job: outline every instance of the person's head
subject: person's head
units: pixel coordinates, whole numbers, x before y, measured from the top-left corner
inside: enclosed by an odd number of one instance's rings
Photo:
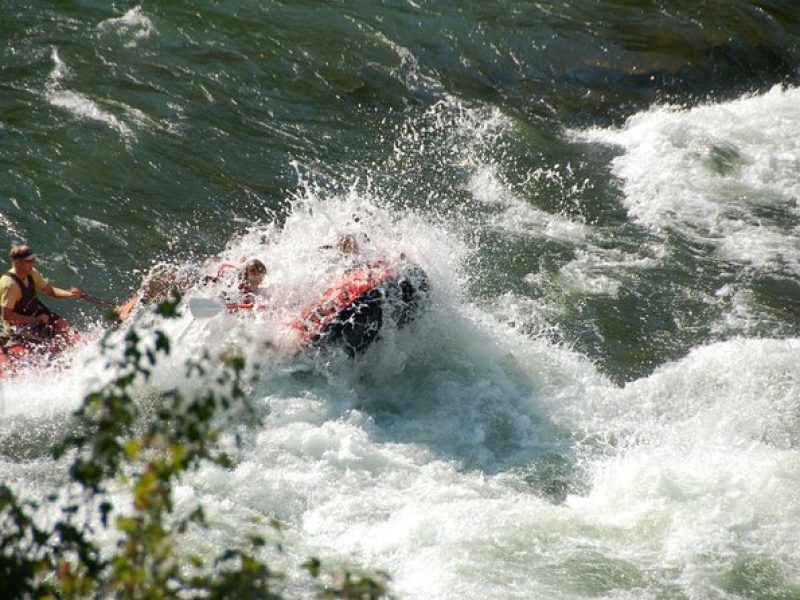
[[[253,290],[257,289],[261,284],[266,276],[267,270],[263,262],[257,259],[251,259],[244,264],[242,270],[242,276],[243,282],[247,284]]]
[[[336,247],[342,254],[349,255],[358,253],[360,250],[356,237],[352,233],[347,233],[339,236],[336,243]]]
[[[178,287],[177,281],[178,271],[178,266],[165,263],[161,263],[152,267],[149,273],[145,279],[142,286],[142,297],[148,302],[160,301],[166,298],[172,291]]]
[[[33,266],[37,258],[37,256],[29,245],[26,244],[14,245],[10,250],[9,255],[16,271],[27,271],[33,268]]]

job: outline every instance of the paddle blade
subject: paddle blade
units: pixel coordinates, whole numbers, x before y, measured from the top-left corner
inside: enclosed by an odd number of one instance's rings
[[[192,316],[199,319],[210,318],[224,311],[226,306],[212,299],[197,297],[189,298],[189,308]]]

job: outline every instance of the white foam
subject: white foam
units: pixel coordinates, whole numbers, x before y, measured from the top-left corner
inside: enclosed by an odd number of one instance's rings
[[[265,533],[272,515],[285,521],[284,541],[291,554],[268,558],[289,571],[306,556],[320,556],[329,565],[365,564],[392,573],[392,589],[405,598],[508,597],[657,597],[667,595],[710,598],[740,557],[761,556],[792,584],[800,556],[800,506],[795,500],[800,467],[797,399],[800,395],[800,340],[737,340],[706,346],[622,389],[611,384],[582,356],[541,339],[523,335],[462,299],[460,263],[471,255],[459,238],[416,215],[389,210],[362,185],[337,195],[308,185],[295,201],[283,232],[271,225],[256,226],[230,243],[218,260],[262,259],[268,267],[268,293],[287,315],[326,285],[326,278],[346,264],[321,247],[346,230],[362,237],[364,252],[393,256],[405,251],[429,272],[435,301],[418,320],[402,331],[390,333],[356,361],[289,359],[266,351],[261,333],[278,325],[267,316],[249,320],[224,315],[198,322],[187,316],[164,325],[175,340],[173,356],[153,373],[152,387],[190,391],[200,382],[186,380],[182,364],[185,357],[238,340],[249,359],[261,359],[259,376],[249,391],[264,421],[263,428],[234,427],[245,438],[241,451],[233,449],[231,429],[222,441],[234,450],[236,465],[231,471],[208,466],[184,478],[176,499],[179,512],[201,501],[212,530],[190,532],[182,543],[207,556],[253,532]],[[46,487],[35,475],[38,465],[1,464],[3,474],[22,475],[27,485]],[[8,382],[6,400],[29,391],[27,384]],[[546,488],[559,482],[563,478],[565,499]],[[62,401],[54,392],[42,409]],[[536,477],[549,464],[557,473]],[[89,368],[77,366],[76,382]]]
[[[98,382],[97,378],[102,370],[100,362],[93,359],[98,353],[97,333],[91,331],[84,334],[83,339],[77,346],[57,358],[43,357],[40,361],[32,360],[23,364],[17,375],[6,374],[0,381],[0,422],[21,418],[30,419],[48,419],[67,416],[78,407],[92,382]]]
[[[125,46],[130,48],[134,47],[142,40],[148,39],[156,31],[152,21],[144,14],[141,5],[129,10],[123,16],[107,19],[100,22],[97,27],[99,31],[114,31],[122,38],[127,38]]]
[[[75,91],[65,90],[61,88],[64,79],[69,73],[67,66],[61,59],[56,48],[53,48],[51,56],[55,67],[51,72],[45,95],[49,103],[55,107],[62,108],[80,119],[84,119],[101,123],[117,131],[126,140],[133,138],[133,132],[127,124],[112,113],[104,109],[95,101],[86,95]]]
[[[381,384],[340,376],[290,390],[269,382],[264,402],[271,408],[264,431],[256,435],[233,474],[202,473],[194,484],[204,491],[203,501],[226,527],[234,527],[246,515],[275,515],[285,520],[291,537],[306,553],[368,563],[392,572],[394,589],[404,597],[548,596],[583,597],[563,589],[586,569],[604,577],[626,574],[611,590],[634,581],[638,597],[656,596],[665,577],[689,596],[706,597],[713,590],[718,572],[730,569],[744,547],[769,558],[783,574],[800,558],[800,507],[793,501],[799,468],[800,425],[796,413],[800,340],[738,340],[705,347],[622,390],[607,383],[581,358],[538,341],[524,340],[485,316],[465,310],[459,322],[435,330],[432,351],[409,361],[410,375],[396,374]],[[587,493],[571,495],[563,505],[551,504],[520,481],[508,463],[522,465],[540,449],[572,440],[589,478]]]
[[[629,214],[638,222],[654,230],[673,229],[689,237],[714,244],[721,258],[761,268],[800,273],[800,246],[796,225],[800,207],[800,88],[776,86],[764,95],[748,96],[731,102],[703,105],[688,109],[674,106],[658,106],[630,118],[621,129],[597,129],[574,133],[578,139],[619,146],[624,152],[613,161],[613,172],[621,181]]]
[[[608,390],[573,404],[566,413],[597,440],[614,441],[607,455],[600,454],[591,460],[593,484],[589,495],[571,497],[568,506],[596,523],[624,530],[635,554],[684,572],[684,593],[706,598],[712,590],[717,570],[730,568],[731,557],[765,554],[781,572],[800,558],[800,505],[792,499],[795,479],[800,472],[800,420],[796,411],[800,388],[800,340],[740,340],[708,345],[619,391]]]
[[[107,232],[111,232],[111,226],[98,220],[79,216],[75,216],[74,221],[81,227],[86,229],[90,229]]]
[[[14,225],[10,218],[9,218],[4,214],[0,211],[0,223],[7,232],[12,236],[17,236],[17,229]]]
[[[478,202],[495,209],[486,220],[489,226],[498,230],[519,235],[527,235],[540,239],[544,238],[575,243],[583,241],[586,236],[586,228],[584,224],[538,209],[529,202],[517,196],[502,180],[495,165],[485,164],[476,166],[469,184],[469,191]],[[559,177],[552,170],[535,172],[531,177],[531,184],[546,178]]]

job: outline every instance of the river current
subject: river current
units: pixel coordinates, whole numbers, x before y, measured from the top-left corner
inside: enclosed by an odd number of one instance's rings
[[[44,2],[0,0],[0,248],[27,240],[40,254],[38,267],[50,281],[120,303],[135,292],[153,264],[166,262],[203,273],[256,256],[268,266],[265,292],[274,308],[247,319],[229,315],[161,321],[142,311],[132,326],[164,329],[179,343],[143,393],[198,385],[182,376],[184,360],[235,342],[258,372],[248,392],[264,424],[235,423],[222,438],[236,452],[233,469],[204,468],[185,477],[178,490],[177,511],[203,505],[211,529],[187,533],[185,547],[212,556],[237,536],[266,531],[273,516],[283,521],[283,553],[263,557],[290,573],[312,554],[328,564],[384,569],[398,598],[800,599],[800,5],[794,0],[732,0],[721,2],[578,0],[573,2],[184,0],[175,2]],[[403,257],[425,268],[431,284],[430,303],[407,329],[389,330],[362,356],[295,357],[282,351],[281,323],[314,298],[344,262],[323,249],[343,233],[354,233],[368,256]],[[85,303],[62,301],[55,306],[83,333],[83,343],[53,364],[40,364],[0,381],[0,479],[25,497],[43,498],[65,484],[64,463],[51,460],[47,447],[59,440],[84,396],[108,375],[101,355],[99,310]]]

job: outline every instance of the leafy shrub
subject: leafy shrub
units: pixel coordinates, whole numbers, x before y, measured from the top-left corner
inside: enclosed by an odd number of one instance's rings
[[[54,450],[54,458],[70,456],[69,478],[81,491],[82,502],[61,506],[62,516],[51,526],[38,526],[32,516],[38,504],[19,500],[8,486],[0,485],[0,598],[64,598],[111,597],[134,600],[177,598],[280,599],[284,576],[255,557],[267,541],[261,536],[252,536],[238,547],[224,549],[209,568],[200,557],[180,552],[181,536],[189,526],[207,527],[201,507],[180,520],[173,513],[173,488],[182,474],[207,462],[229,468],[231,459],[217,448],[220,424],[231,408],[245,409],[257,424],[258,418],[246,395],[245,361],[235,349],[227,349],[217,356],[207,354],[187,365],[187,377],[201,381],[200,391],[186,394],[177,389],[161,392],[153,401],[157,413],[148,419],[132,396],[137,385],[148,381],[159,358],[170,354],[170,339],[159,329],[146,339],[131,328],[125,336],[123,357],[113,365],[115,377],[98,390],[87,395],[76,415],[81,427]],[[367,575],[346,573],[323,574],[320,561],[312,557],[302,565],[315,580],[316,593],[324,598],[371,599],[386,597],[386,574]],[[108,488],[111,484],[126,491],[126,512],[116,511]],[[112,550],[99,544],[97,527],[114,531],[117,541]],[[156,311],[166,318],[177,314],[179,295],[161,304]]]

